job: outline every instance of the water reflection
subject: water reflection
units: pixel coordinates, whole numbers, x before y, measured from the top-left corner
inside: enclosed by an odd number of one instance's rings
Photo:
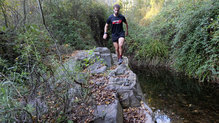
[[[217,122],[218,116],[219,103],[218,98],[218,91],[219,93],[218,85],[199,83],[194,79],[188,77],[178,73],[175,73],[165,69],[149,69],[142,71],[134,70],[137,75],[143,91],[145,95],[147,101],[154,111],[159,109],[167,115],[160,115],[164,118],[171,118],[171,122],[201,122],[205,123],[210,122]]]

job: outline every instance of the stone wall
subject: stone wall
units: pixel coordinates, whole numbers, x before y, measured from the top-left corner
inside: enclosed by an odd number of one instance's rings
[[[109,49],[104,47],[99,47],[94,50],[86,51],[76,51],[70,60],[67,61],[64,65],[57,69],[58,73],[57,82],[61,79],[67,79],[63,71],[70,70],[70,76],[75,76],[77,83],[74,84],[78,85],[73,87],[69,90],[70,98],[71,102],[73,103],[76,96],[80,98],[81,94],[80,90],[82,85],[80,84],[86,84],[90,87],[91,95],[88,100],[91,101],[88,103],[95,107],[95,110],[93,114],[95,118],[94,119],[94,123],[115,123],[132,122],[133,118],[137,122],[141,122],[149,123],[153,122],[152,117],[153,112],[146,104],[142,91],[137,78],[136,74],[131,71],[128,65],[128,58],[123,56],[124,61],[121,65],[117,65],[117,61],[116,54],[111,54]],[[74,65],[78,62],[87,67],[84,67],[84,72],[80,72],[75,75],[74,70]],[[140,114],[136,114],[136,119],[131,116],[135,109]],[[89,59],[90,63],[84,61],[88,61]],[[84,76],[87,79],[83,79]]]

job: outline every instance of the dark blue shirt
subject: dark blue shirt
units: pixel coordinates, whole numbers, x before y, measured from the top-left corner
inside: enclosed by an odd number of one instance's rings
[[[107,20],[107,24],[110,24],[111,25],[112,35],[118,35],[122,33],[124,33],[123,26],[123,22],[127,23],[126,22],[126,18],[121,14],[120,13],[117,17],[112,14],[112,16],[111,14]]]

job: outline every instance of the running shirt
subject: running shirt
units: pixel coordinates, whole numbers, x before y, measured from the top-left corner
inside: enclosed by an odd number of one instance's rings
[[[126,18],[121,14],[119,14],[116,18],[112,13],[112,16],[111,14],[107,20],[107,24],[110,24],[111,26],[112,35],[121,35],[119,34],[124,33],[123,26],[123,22],[127,23],[126,22]]]

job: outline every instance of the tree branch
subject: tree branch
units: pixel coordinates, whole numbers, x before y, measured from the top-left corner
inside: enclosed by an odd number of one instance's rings
[[[7,27],[8,29],[7,17],[5,8],[3,6],[5,5],[2,3],[0,3],[1,10],[2,10],[5,22],[6,29]]]
[[[53,40],[55,44],[57,52],[58,52],[59,57],[61,64],[62,62],[62,58],[59,50],[57,45],[56,40],[50,32],[46,24],[43,11],[42,9],[41,2],[40,0],[37,0],[40,11],[41,16],[42,18],[43,24],[50,36]]]

